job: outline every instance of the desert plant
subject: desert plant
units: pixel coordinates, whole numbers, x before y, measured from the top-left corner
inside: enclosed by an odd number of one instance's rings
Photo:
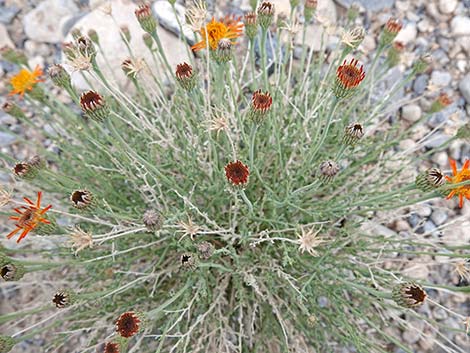
[[[135,95],[122,91],[95,63],[101,49],[78,32],[74,42],[63,47],[69,63],[91,81],[90,91],[76,92],[68,72],[59,64],[48,69],[50,80],[72,97],[75,106],[62,105],[41,82],[42,73],[16,61],[22,69],[11,81],[14,92],[25,96],[21,104],[34,113],[33,118],[10,100],[3,108],[23,122],[41,130],[58,147],[54,151],[32,141],[22,140],[36,147],[37,157],[22,162],[2,154],[17,181],[15,192],[3,191],[1,205],[14,204],[11,238],[31,243],[31,250],[3,247],[0,254],[1,275],[6,281],[21,281],[47,270],[60,285],[50,289],[50,303],[41,302],[26,310],[0,316],[0,323],[8,323],[8,336],[0,336],[0,352],[8,352],[14,343],[50,331],[45,351],[64,351],[141,352],[328,352],[351,345],[359,352],[387,352],[393,345],[412,353],[412,349],[388,332],[388,325],[409,329],[403,313],[423,320],[439,334],[431,338],[447,352],[464,352],[444,337],[444,328],[417,308],[431,297],[427,291],[469,292],[468,288],[408,279],[400,273],[406,258],[397,258],[397,254],[442,256],[452,262],[465,260],[464,246],[449,247],[428,239],[386,235],[363,227],[377,215],[446,195],[469,196],[468,163],[451,178],[439,170],[424,170],[415,181],[413,169],[426,156],[404,152],[397,146],[414,131],[388,119],[399,107],[392,101],[396,92],[430,64],[427,56],[419,58],[403,80],[385,92],[379,93],[378,83],[389,68],[380,65],[402,25],[394,19],[387,23],[369,70],[352,57],[365,34],[347,21],[342,40],[328,57],[309,48],[305,33],[300,60],[294,58],[294,21],[299,8],[294,0],[291,20],[274,24],[275,8],[265,0],[247,18],[251,39],[245,48],[240,18],[228,17],[208,22],[202,2],[188,13],[200,15],[187,20],[199,30],[200,41],[192,46],[197,56],[171,69],[158,36],[158,27],[147,4],[139,7],[135,13],[170,82],[152,73],[152,67],[131,50],[123,68],[135,86]],[[17,322],[40,313],[44,318],[20,330]],[[306,16],[312,19],[315,1],[307,1]],[[55,132],[40,129],[46,121]],[[22,257],[33,253],[37,261]]]

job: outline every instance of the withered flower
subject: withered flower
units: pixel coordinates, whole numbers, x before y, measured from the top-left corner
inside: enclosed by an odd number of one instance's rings
[[[421,306],[424,302],[427,296],[427,295],[423,288],[419,284],[412,282],[408,282],[397,285],[393,288],[392,295],[394,300],[398,305],[409,308],[415,308]]]

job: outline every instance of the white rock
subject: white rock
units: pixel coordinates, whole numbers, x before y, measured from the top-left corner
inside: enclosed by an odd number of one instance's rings
[[[444,71],[433,70],[431,77],[431,81],[434,85],[442,87],[449,85],[452,79],[451,73]]]
[[[159,77],[164,77],[164,67],[155,65],[152,55],[142,40],[142,36],[144,33],[135,17],[134,12],[136,6],[131,0],[116,0],[112,2],[112,17],[104,14],[100,6],[85,16],[76,23],[74,28],[80,29],[83,33],[87,33],[90,29],[94,29],[97,33],[99,37],[101,47],[109,63],[111,70],[108,67],[102,54],[99,52],[97,56],[97,62],[106,77],[111,80],[115,79],[121,89],[132,89],[131,81],[125,76],[121,69],[122,62],[130,57],[128,50],[121,38],[119,30],[119,26],[126,25],[129,29],[131,36],[130,45],[136,58],[143,58],[147,63],[151,70]],[[157,31],[168,60],[171,67],[176,69],[176,65],[184,61],[188,61],[187,49],[183,43],[174,35],[161,27],[158,27]],[[90,88],[83,78],[80,72],[74,72],[72,75],[72,81],[77,88],[81,90]],[[65,41],[72,41],[70,33]]]
[[[64,34],[62,29],[64,24],[72,17],[77,14],[79,10],[72,0],[45,0],[24,16],[23,21],[24,29],[27,36],[35,41],[51,43],[58,43],[62,41]]]
[[[3,24],[0,23],[0,48],[4,46],[9,46],[7,47],[13,48],[15,47],[14,44],[10,38],[10,37],[6,28]]]
[[[177,3],[175,5],[176,11],[178,15],[178,19],[175,14],[171,5],[167,0],[158,0],[153,5],[153,12],[162,26],[176,33],[180,33],[180,27],[177,20],[179,19],[181,25],[183,29],[183,33],[188,40],[194,40],[194,34],[192,30],[186,25],[185,14],[185,7]]]
[[[454,12],[458,4],[458,0],[439,0],[439,9],[441,13],[446,14],[450,14]]]
[[[406,45],[416,40],[417,34],[417,28],[416,24],[411,22],[411,23],[406,24],[396,37],[395,41],[401,42]]]
[[[36,56],[32,58],[29,58],[28,60],[28,64],[31,68],[35,68],[36,66],[43,67],[45,66],[45,62],[44,57],[40,56]]]
[[[470,34],[470,17],[462,16],[456,16],[452,19],[451,23],[451,27],[452,33],[455,36],[469,36]]]
[[[402,118],[410,122],[415,122],[421,118],[422,111],[421,110],[420,106],[415,104],[409,104],[411,105],[404,106],[402,109]]]
[[[459,84],[459,89],[462,95],[468,104],[470,104],[470,73],[468,74],[462,78]]]

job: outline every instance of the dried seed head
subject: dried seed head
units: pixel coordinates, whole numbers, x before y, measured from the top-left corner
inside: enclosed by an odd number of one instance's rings
[[[70,234],[71,240],[69,243],[72,249],[75,249],[75,255],[79,254],[77,253],[87,248],[92,248],[93,246],[93,238],[91,233],[83,231],[80,227],[76,226]]]
[[[257,16],[255,12],[248,12],[244,17],[245,32],[247,36],[250,40],[254,40],[258,32],[258,29]]]
[[[135,58],[133,59],[127,59],[122,62],[121,67],[125,74],[130,77],[135,78],[136,78],[138,74],[146,69],[146,63],[144,59],[140,58]]]
[[[96,56],[96,49],[92,41],[88,37],[84,36],[81,36],[76,39],[76,47],[78,51],[82,56],[89,57],[92,59]]]
[[[271,24],[273,20],[274,16],[275,8],[273,3],[269,1],[262,1],[257,10],[258,20],[259,25],[265,30],[267,30]]]
[[[156,29],[157,24],[155,19],[153,16],[151,8],[149,4],[141,4],[135,11],[135,15],[141,26],[144,31],[150,34],[154,33]]]
[[[427,296],[427,295],[423,288],[419,284],[412,282],[408,282],[397,285],[393,288],[392,295],[395,302],[399,305],[409,308],[415,308],[421,306],[424,302]]]
[[[135,335],[140,332],[143,328],[144,324],[146,320],[144,315],[142,313],[132,312],[126,312],[120,315],[120,316],[116,322],[116,330],[119,335],[125,338],[129,338]]]
[[[81,210],[93,208],[95,202],[94,195],[89,191],[85,189],[80,189],[82,190],[77,190],[73,191],[70,197],[71,202],[74,207]]]
[[[100,122],[107,118],[109,111],[106,103],[104,99],[101,95],[96,92],[89,90],[91,91],[84,92],[80,97],[80,105],[84,113],[90,118],[98,122]]]
[[[353,146],[354,145],[364,136],[364,130],[362,124],[355,122],[357,123],[352,123],[348,125],[345,129],[343,138],[343,142],[344,144]]]
[[[38,155],[34,155],[28,162],[30,166],[35,167],[33,168],[43,169],[46,165],[46,164],[45,160]]]
[[[11,338],[13,337],[2,335],[0,335],[0,353],[9,353],[16,343],[15,339]]]
[[[402,24],[400,20],[394,18],[390,18],[387,22],[382,32],[382,34],[380,38],[380,45],[385,46],[391,44],[402,28]]]
[[[65,308],[75,303],[77,298],[75,293],[69,289],[62,289],[60,290],[59,290],[53,295],[52,302],[56,307],[60,309]]]
[[[229,182],[230,183],[235,186],[243,187],[248,184],[249,178],[250,173],[248,167],[241,162],[242,161],[236,160],[238,161],[228,163],[225,167],[225,171],[226,177]]]
[[[48,70],[48,74],[50,78],[56,86],[63,88],[67,88],[71,86],[71,81],[70,76],[67,71],[63,68],[63,66],[59,64],[56,64],[51,66]]]
[[[192,253],[183,253],[180,257],[180,263],[181,269],[189,271],[192,271],[196,269],[198,265],[198,260],[196,255]]]
[[[185,62],[182,63],[177,65],[175,75],[178,82],[182,88],[188,91],[192,90],[196,85],[197,81],[197,76],[194,71],[191,65],[190,65]]]
[[[215,248],[213,244],[209,242],[205,241],[198,244],[197,248],[199,252],[199,254],[201,258],[206,260],[210,258],[213,254],[215,250]]]
[[[120,353],[121,351],[120,344],[115,342],[107,342],[104,347],[104,353]]]
[[[202,0],[194,0],[191,5],[190,3],[187,7],[185,15],[187,23],[194,32],[199,31],[203,27],[206,20],[208,14],[207,9],[206,2]]]
[[[440,111],[452,104],[452,99],[445,93],[441,93],[437,99],[432,103],[430,110],[431,113],[435,113]]]
[[[340,169],[338,165],[335,161],[331,160],[329,160],[321,163],[319,168],[320,170],[321,175],[321,179],[325,182],[330,182],[338,173]]]
[[[419,174],[416,178],[415,183],[418,189],[425,192],[431,191],[437,189],[445,183],[445,176],[443,172],[438,168],[431,168]]]
[[[433,60],[431,55],[429,54],[424,54],[419,57],[414,63],[412,69],[415,74],[418,74],[423,73],[428,69],[431,64]]]
[[[6,281],[17,281],[21,279],[24,275],[26,272],[26,268],[25,270],[24,266],[19,263],[9,262],[10,263],[3,264],[0,269],[0,276]]]
[[[364,38],[366,33],[364,28],[360,26],[352,29],[348,31],[343,31],[341,41],[349,50],[348,51],[355,49],[361,44]]]
[[[152,209],[146,210],[143,216],[143,222],[149,232],[154,232],[160,230],[162,226],[164,221],[163,217],[159,211]]]
[[[343,65],[339,66],[337,70],[337,76],[335,82],[333,86],[333,92],[338,100],[339,99],[349,97],[363,80],[365,78],[365,74],[363,70],[363,66],[358,67],[358,60],[352,59],[349,64],[344,59]]]
[[[262,93],[262,90],[258,90],[253,93],[249,114],[249,118],[258,124],[262,123],[265,119],[272,105],[273,100],[269,92]]]
[[[319,256],[319,254],[316,250],[317,247],[326,242],[324,239],[317,237],[321,230],[316,230],[312,228],[307,230],[307,229],[302,228],[301,233],[302,234],[298,234],[299,251],[303,254],[306,250],[311,256]]]

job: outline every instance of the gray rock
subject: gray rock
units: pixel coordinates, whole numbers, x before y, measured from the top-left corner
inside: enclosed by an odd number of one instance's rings
[[[194,42],[195,37],[192,30],[187,26],[185,26],[186,21],[185,18],[185,8],[181,5],[175,3],[175,7],[178,17],[177,19],[170,3],[165,0],[156,1],[153,5],[153,12],[159,22],[161,26],[167,29],[175,34],[179,36],[181,31],[178,22],[178,18],[179,20],[185,37],[188,42],[192,45]]]
[[[357,3],[361,4],[364,8],[370,11],[378,11],[382,10],[386,8],[392,8],[395,3],[395,0],[335,0],[338,4],[346,8],[349,8],[353,3]]]
[[[470,35],[470,17],[464,16],[456,16],[452,19],[451,24],[451,30],[453,35],[456,36],[466,36]]]
[[[459,89],[462,95],[468,104],[470,104],[470,73],[468,74],[462,78],[459,84]]]
[[[322,308],[326,307],[327,305],[328,307],[329,302],[328,298],[323,296],[322,296],[318,298],[318,305]]]
[[[17,137],[9,133],[0,131],[0,147],[5,147],[10,145],[14,143],[17,139]]]
[[[447,221],[448,217],[447,213],[444,209],[435,208],[431,216],[431,220],[433,221],[435,225],[439,226],[443,224]]]
[[[0,23],[6,24],[10,24],[14,18],[18,13],[20,10],[19,8],[15,6],[10,6],[12,7],[3,7],[0,13]]]
[[[450,14],[454,12],[458,4],[458,0],[439,0],[439,9],[441,13],[446,14]]]
[[[0,48],[4,46],[7,46],[13,49],[14,45],[10,37],[6,28],[3,24],[0,24]]]
[[[443,123],[447,121],[447,117],[445,116],[443,112],[437,112],[439,113],[432,114],[430,118],[428,120],[428,122],[427,122],[430,127],[435,128]]]
[[[424,93],[428,84],[429,78],[429,76],[425,74],[417,76],[413,84],[413,88],[414,92],[420,95]]]
[[[416,23],[411,22],[407,24],[406,24],[398,34],[395,40],[401,42],[406,45],[407,44],[413,43],[416,39],[417,35],[418,32]]]
[[[402,118],[410,122],[415,122],[421,118],[422,111],[419,105],[415,104],[409,104],[411,105],[404,106],[402,109]]]
[[[447,141],[448,141],[450,137],[449,136],[444,134],[445,133],[437,133],[429,138],[424,144],[425,147],[430,148],[435,148],[441,145]]]
[[[431,75],[431,82],[436,85],[442,87],[447,86],[451,83],[452,77],[450,73],[446,71],[442,71],[434,70]]]
[[[63,29],[63,24],[69,20],[75,14],[79,11],[73,0],[45,0],[24,16],[23,21],[24,31],[29,38],[40,42],[55,43],[63,42],[64,37]]]

